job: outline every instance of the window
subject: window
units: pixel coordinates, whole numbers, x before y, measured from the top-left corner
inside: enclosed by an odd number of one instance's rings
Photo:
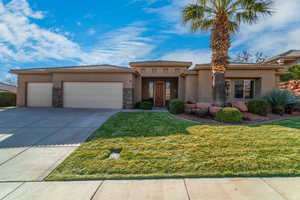
[[[165,83],[166,93],[166,101],[167,101],[171,99],[171,82],[167,82]]]
[[[154,98],[154,83],[155,82],[151,81],[149,83],[148,89],[149,87],[149,98]]]
[[[249,99],[254,98],[255,94],[255,81],[253,80],[235,80],[234,83],[235,88],[234,89],[234,97],[236,98]]]
[[[245,87],[244,92],[244,96],[246,99],[250,99],[254,97],[254,81],[252,80],[245,80],[244,83],[244,89]]]
[[[226,97],[229,97],[230,95],[230,89],[231,83],[230,85],[231,81],[229,80],[225,80],[225,87],[226,93]]]

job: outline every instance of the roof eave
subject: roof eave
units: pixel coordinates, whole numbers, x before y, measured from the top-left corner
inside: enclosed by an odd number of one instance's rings
[[[88,70],[83,69],[73,70],[53,70],[49,69],[44,71],[24,70],[10,70],[10,73],[15,74],[44,74],[61,73],[98,73],[96,72],[101,73],[136,73],[136,70],[134,69],[115,70],[110,70],[106,69],[100,70],[102,69]]]
[[[182,67],[187,68],[191,66],[192,66],[193,63],[191,62],[185,62],[169,61],[157,61],[149,62],[145,61],[147,62],[130,62],[129,64],[130,66],[135,68],[144,67]]]
[[[283,65],[278,66],[258,65],[250,65],[246,66],[240,65],[236,65],[238,66],[228,66],[227,69],[230,70],[247,70],[245,69],[252,70],[273,70],[282,69],[288,66],[281,66]],[[207,65],[196,65],[195,68],[195,70],[210,70],[211,68],[211,66]]]

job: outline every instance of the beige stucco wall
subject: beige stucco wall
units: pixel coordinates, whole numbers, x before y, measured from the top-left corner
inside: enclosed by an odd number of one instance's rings
[[[198,90],[199,84],[198,75],[196,74],[194,75],[188,75],[185,77],[185,81],[184,88],[185,96],[184,100],[186,101],[190,101],[194,102],[198,101]]]
[[[130,73],[54,73],[52,74],[18,74],[18,85],[17,102],[17,106],[26,106],[26,93],[27,89],[26,86],[28,82],[53,82],[53,87],[63,88],[63,82],[84,82],[88,81],[95,82],[124,82],[124,88],[130,88],[130,89],[134,87],[134,74]]]
[[[136,77],[135,75],[133,80],[134,94],[134,103],[140,102],[142,99],[142,77],[140,75],[136,75]]]
[[[231,79],[237,79],[235,78],[246,79],[251,78],[256,79],[260,79],[261,81],[261,92],[260,90],[261,95],[265,94],[265,93],[270,91],[275,88],[277,88],[277,81],[276,77],[275,72],[274,70],[227,70],[226,73],[226,78]],[[212,100],[212,74],[211,70],[199,70],[198,73],[198,101],[209,102],[213,101]],[[185,99],[189,100],[195,98],[194,94],[190,91],[185,93]],[[191,88],[195,88],[188,82],[194,82],[194,80],[186,80],[186,84],[190,85]],[[191,91],[195,89],[190,89]],[[186,86],[187,90],[188,86]]]
[[[181,75],[182,73],[186,71],[186,68],[174,67],[145,67],[143,68],[139,68],[137,69],[139,73],[140,73],[142,77],[177,77]]]
[[[133,74],[129,73],[54,73],[53,76],[53,81],[54,85],[60,85],[62,81],[63,82],[83,82],[87,81],[94,82],[100,82],[98,81],[105,82],[123,82],[124,84],[124,88],[133,88]]]

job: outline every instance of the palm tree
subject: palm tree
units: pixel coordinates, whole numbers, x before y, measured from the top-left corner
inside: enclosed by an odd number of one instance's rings
[[[258,21],[259,17],[262,16],[271,15],[272,13],[271,9],[273,2],[272,0],[196,0],[196,3],[190,4],[183,9],[183,22],[191,24],[191,29],[194,33],[199,30],[204,31],[211,31],[211,37],[212,61],[211,61],[213,76],[213,97],[214,105],[219,106],[224,106],[226,100],[225,87],[225,76],[226,68],[229,62],[228,52],[231,44],[231,36],[238,31],[241,23],[253,24]]]

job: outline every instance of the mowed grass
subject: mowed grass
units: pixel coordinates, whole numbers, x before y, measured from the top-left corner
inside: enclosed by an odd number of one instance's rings
[[[300,120],[287,120],[267,125],[250,127],[244,126],[215,126],[199,125],[178,119],[167,113],[118,113],[111,118],[101,127],[83,144],[49,175],[46,180],[73,180],[96,179],[146,178],[177,177],[202,177],[267,176],[295,176],[300,175]],[[110,152],[121,150],[121,156],[119,160],[109,159]]]

